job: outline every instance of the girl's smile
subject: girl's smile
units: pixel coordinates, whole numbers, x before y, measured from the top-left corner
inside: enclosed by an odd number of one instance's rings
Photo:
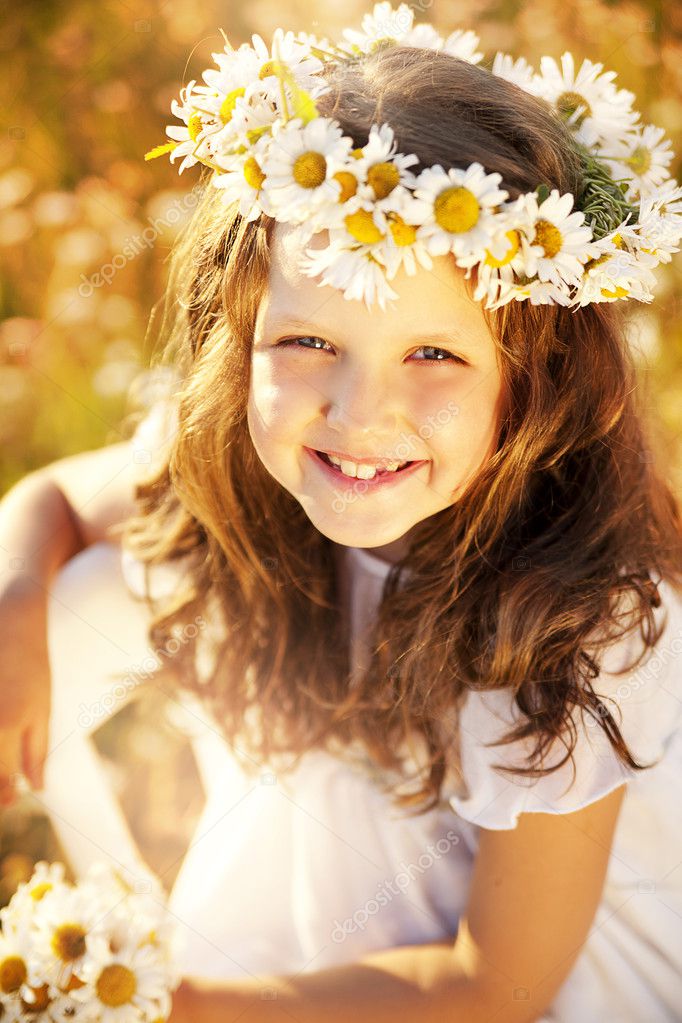
[[[411,478],[418,469],[428,464],[426,460],[417,460],[408,462],[401,468],[394,470],[377,470],[373,477],[358,476],[355,478],[330,462],[325,454],[313,449],[303,447],[309,456],[325,477],[335,484],[346,485],[357,489],[359,493],[373,492],[379,489],[386,489],[396,485],[405,480]]]

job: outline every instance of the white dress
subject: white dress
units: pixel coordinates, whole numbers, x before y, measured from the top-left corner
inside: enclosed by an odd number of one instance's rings
[[[312,971],[356,960],[369,951],[454,937],[466,897],[481,828],[514,829],[521,812],[568,813],[583,807],[628,781],[601,902],[582,952],[542,1023],[672,1023],[682,1018],[682,595],[663,582],[657,618],[668,611],[668,624],[655,652],[638,670],[619,677],[611,674],[630,657],[630,644],[611,647],[594,690],[617,700],[616,718],[635,759],[658,762],[650,771],[632,772],[620,763],[600,728],[578,723],[577,778],[571,787],[571,763],[535,783],[495,773],[493,763],[524,764],[521,745],[488,748],[519,716],[506,692],[469,692],[460,720],[463,773],[469,793],[445,787],[441,804],[423,816],[407,818],[392,806],[360,759],[356,765],[319,750],[305,754],[287,775],[265,765],[254,779],[240,769],[240,753],[231,750],[204,712],[188,700],[187,720],[207,800],[169,899],[185,940],[183,972],[199,976],[231,978]],[[128,591],[142,593],[140,564],[111,544],[98,544],[73,559],[57,577],[49,608],[49,635],[55,691],[52,746],[42,799],[77,870],[108,855],[135,868],[137,852],[116,806],[106,802],[87,734],[97,725],[91,695],[112,689],[105,672],[144,658],[146,609]],[[363,631],[374,613],[389,566],[367,550],[346,548],[355,665],[367,655]],[[153,571],[152,586],[158,593],[173,585],[176,569],[163,565]],[[70,776],[86,791],[75,801]],[[147,422],[135,436],[149,438]],[[75,644],[81,653],[74,672]]]

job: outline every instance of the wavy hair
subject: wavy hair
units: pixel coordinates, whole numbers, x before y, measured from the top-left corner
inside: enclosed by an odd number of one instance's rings
[[[248,223],[209,184],[173,253],[168,298],[171,320],[160,362],[177,369],[177,431],[162,468],[136,490],[139,513],[122,525],[123,544],[148,566],[188,556],[181,586],[168,601],[152,601],[151,643],[162,646],[172,629],[212,603],[211,618],[224,627],[208,677],[199,678],[193,644],[187,643],[168,667],[176,683],[205,700],[230,743],[246,743],[257,758],[291,753],[293,764],[307,749],[359,744],[386,776],[404,777],[400,748],[418,736],[429,757],[412,793],[393,792],[394,804],[423,813],[439,803],[446,770],[461,778],[457,729],[441,727],[471,690],[508,689],[522,717],[502,742],[524,741],[528,765],[501,769],[538,778],[571,759],[577,741],[573,713],[578,707],[598,721],[620,759],[635,770],[649,767],[634,760],[612,715],[593,688],[606,647],[638,626],[644,649],[629,671],[660,638],[652,608],[661,605],[653,575],[682,586],[682,531],[679,507],[666,481],[660,444],[655,459],[641,391],[619,303],[591,304],[577,310],[517,301],[485,315],[496,343],[507,400],[500,414],[496,450],[454,504],[418,524],[407,555],[388,572],[371,637],[371,660],[361,678],[351,681],[348,623],[340,604],[334,545],[314,527],[296,500],[263,468],[250,439],[246,417],[251,342],[258,306],[267,286],[273,221],[265,216]],[[320,113],[335,117],[357,146],[365,145],[372,122],[389,122],[401,152],[416,153],[422,166],[465,167],[476,159],[488,172],[499,171],[511,199],[543,182],[563,192],[581,193],[581,165],[568,130],[544,102],[482,68],[440,52],[397,45],[383,48],[351,65],[324,68],[331,90],[319,100]],[[544,756],[558,739],[567,751],[560,763],[544,768]],[[249,720],[267,724],[246,731]]]

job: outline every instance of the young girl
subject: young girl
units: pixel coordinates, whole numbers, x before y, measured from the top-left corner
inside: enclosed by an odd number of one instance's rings
[[[37,477],[67,498],[84,542],[123,536],[123,569],[131,591],[149,603],[149,640],[157,650],[187,631],[158,677],[166,690],[193,698],[208,800],[169,900],[188,944],[171,1020],[427,1020],[669,1023],[682,1017],[682,830],[678,791],[682,759],[682,532],[678,505],[653,457],[619,299],[649,299],[653,266],[678,249],[681,192],[665,174],[670,155],[637,125],[627,95],[589,63],[575,76],[569,54],[537,75],[522,61],[482,66],[473,32],[439,36],[382,3],[341,49],[301,34],[224,53],[202,87],[188,86],[175,110],[185,127],[169,129],[171,158],[206,164],[208,184],[176,254],[170,291],[176,319],[162,360],[177,380],[117,456],[119,469],[153,458],[135,492],[138,515],[128,514],[122,486],[91,510],[74,459],[48,466]],[[5,514],[4,547],[17,552],[19,526],[46,496],[35,481]],[[21,704],[7,727],[16,739],[29,719]],[[220,133],[240,139],[226,162]]]

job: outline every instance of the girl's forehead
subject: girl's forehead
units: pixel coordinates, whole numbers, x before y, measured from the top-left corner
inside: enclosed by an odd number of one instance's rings
[[[415,274],[409,274],[402,267],[390,283],[398,298],[388,302],[383,310],[375,302],[369,310],[363,301],[345,298],[339,288],[320,284],[320,278],[308,276],[299,269],[299,261],[307,249],[324,248],[328,243],[327,231],[320,232],[305,240],[296,228],[288,224],[275,224],[270,243],[270,267],[267,286],[259,307],[257,330],[275,323],[294,321],[300,326],[326,324],[347,330],[357,329],[377,337],[386,333],[410,336],[416,332],[437,333],[454,330],[464,336],[493,343],[481,304],[471,299],[464,272],[450,255],[433,257],[431,270],[417,264]]]

